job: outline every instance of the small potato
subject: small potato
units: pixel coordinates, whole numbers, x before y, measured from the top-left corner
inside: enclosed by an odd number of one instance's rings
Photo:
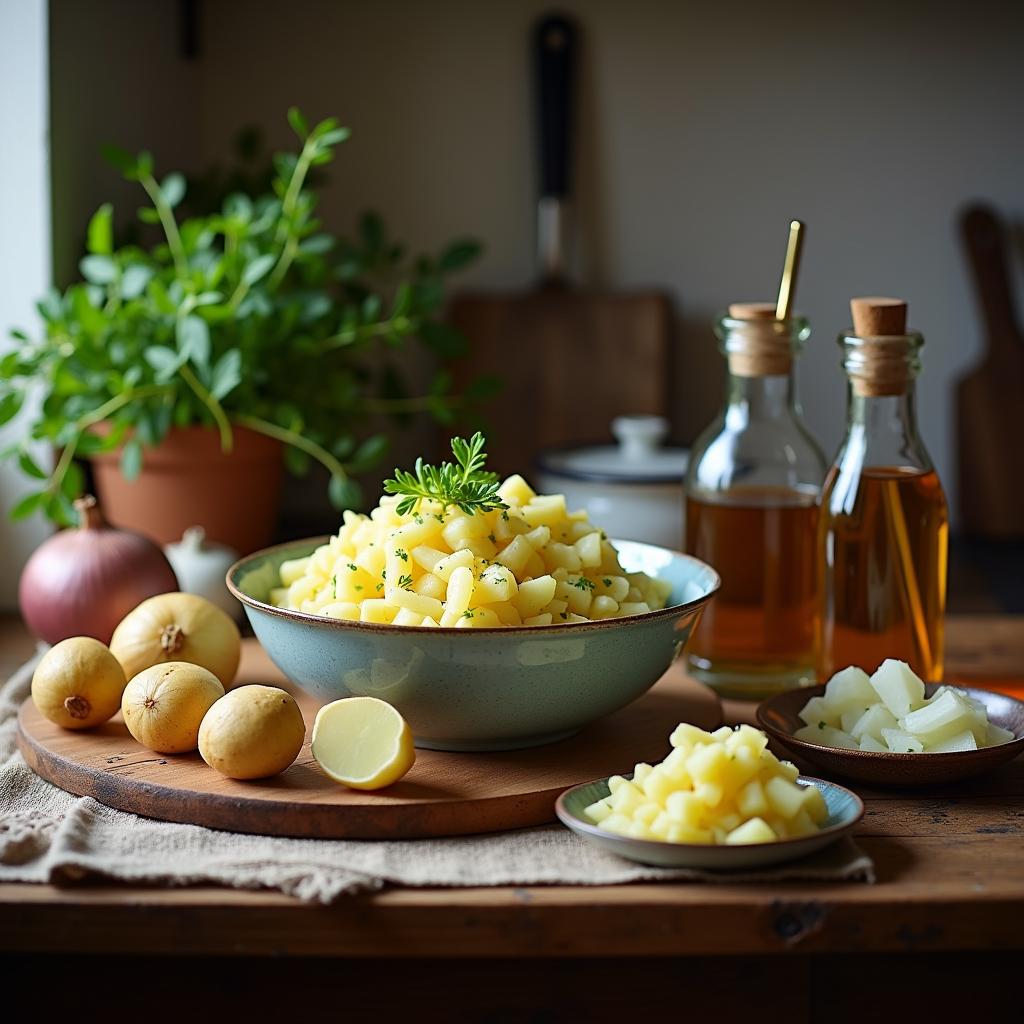
[[[203,718],[198,735],[199,752],[207,764],[222,774],[235,779],[252,779],[268,777],[280,773],[294,762],[304,742],[305,726],[301,713],[293,697],[283,689],[262,685],[247,685],[233,689],[214,704]]]

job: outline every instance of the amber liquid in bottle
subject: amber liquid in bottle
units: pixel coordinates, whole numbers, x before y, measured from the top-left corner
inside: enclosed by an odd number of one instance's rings
[[[814,675],[814,648],[818,597],[816,556],[817,492],[811,488],[802,491],[768,487],[737,487],[719,498],[686,496],[686,550],[714,566],[721,576],[721,589],[707,607],[687,647],[691,671],[700,678],[704,669],[719,679],[733,679],[737,696],[758,697],[779,691],[779,680],[811,680]],[[717,688],[727,695],[733,687],[719,682]]]
[[[820,553],[823,577],[827,580],[819,668],[823,678],[851,664],[871,670],[888,657],[907,661],[913,670],[928,682],[943,678],[943,607],[946,588],[948,518],[946,500],[935,470],[876,467],[863,469],[851,488],[836,466],[826,480],[822,501]]]

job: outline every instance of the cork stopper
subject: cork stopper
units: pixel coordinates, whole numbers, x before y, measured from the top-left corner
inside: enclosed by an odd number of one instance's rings
[[[862,338],[871,337],[904,335],[906,331],[907,311],[907,304],[904,300],[882,297],[859,297],[850,300],[854,331],[857,336]]]
[[[920,336],[907,334],[907,303],[901,299],[882,297],[861,297],[851,299],[850,303],[853,320],[853,338],[847,338],[847,354],[845,364],[855,394],[866,397],[892,396],[904,394],[913,380],[918,368],[916,353],[921,344]]]
[[[725,348],[730,374],[746,378],[755,377],[787,375],[791,372],[793,359],[793,343],[787,322],[776,319],[776,304],[767,302],[742,302],[729,304],[728,315],[734,320],[747,322],[740,326],[730,324],[725,339]]]
[[[728,309],[730,317],[737,319],[776,319],[776,307],[774,303],[760,302],[731,303]]]

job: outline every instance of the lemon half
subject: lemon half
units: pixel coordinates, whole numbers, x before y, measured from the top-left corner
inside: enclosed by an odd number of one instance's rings
[[[410,770],[415,760],[413,737],[408,725],[396,709],[384,701],[373,697],[353,697],[335,701],[321,708],[316,716],[312,733],[311,752],[323,771],[332,779],[348,787],[363,790],[375,790],[394,784]]]

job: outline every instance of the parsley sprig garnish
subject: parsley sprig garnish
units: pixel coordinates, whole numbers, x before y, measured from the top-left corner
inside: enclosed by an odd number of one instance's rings
[[[453,438],[450,444],[456,463],[444,462],[439,466],[428,465],[420,457],[416,461],[414,473],[396,469],[393,478],[384,482],[385,493],[402,496],[396,510],[400,516],[415,511],[422,500],[428,499],[436,501],[445,507],[455,506],[468,515],[489,510],[509,508],[498,495],[499,479],[497,474],[483,469],[487,457],[483,449],[487,439],[478,430],[469,441],[459,437]]]

